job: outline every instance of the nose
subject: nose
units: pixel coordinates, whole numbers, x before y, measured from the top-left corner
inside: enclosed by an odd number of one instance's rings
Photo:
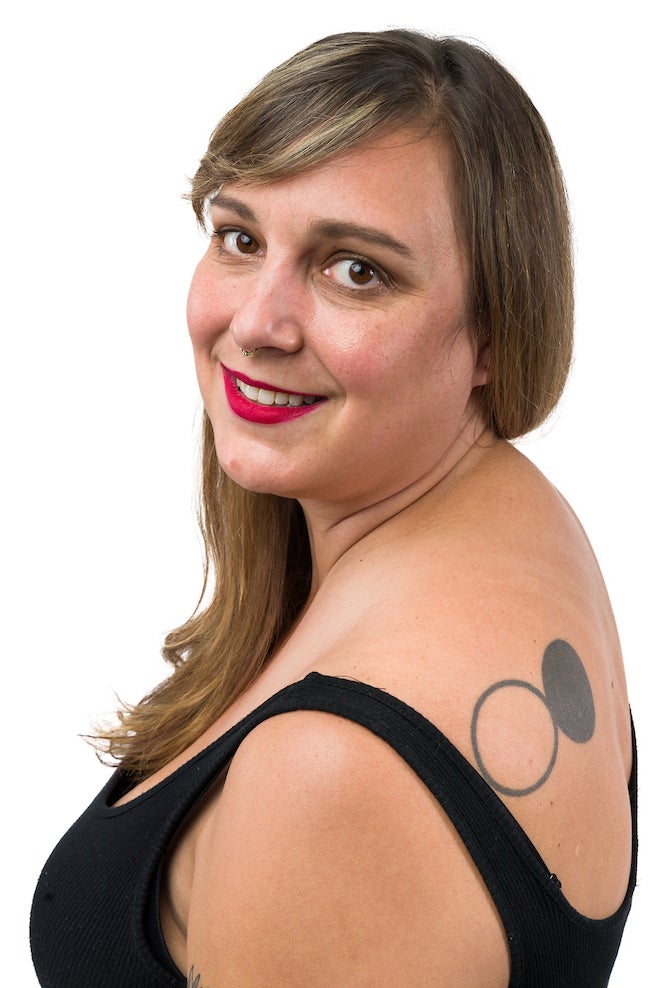
[[[241,296],[230,323],[230,331],[237,346],[246,351],[267,348],[272,348],[291,353],[300,349],[303,344],[303,330],[307,305],[305,288],[293,272],[288,272],[278,265],[269,265],[267,261],[252,277]]]

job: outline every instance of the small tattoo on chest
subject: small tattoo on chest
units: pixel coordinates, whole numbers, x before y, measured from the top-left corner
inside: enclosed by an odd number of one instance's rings
[[[201,974],[195,972],[194,964],[190,970],[187,981],[187,988],[205,988],[201,981]]]

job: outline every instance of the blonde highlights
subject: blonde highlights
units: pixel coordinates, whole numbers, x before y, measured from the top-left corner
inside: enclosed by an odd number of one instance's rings
[[[197,219],[203,223],[209,199],[227,182],[264,183],[297,174],[403,128],[445,142],[451,151],[455,222],[469,263],[469,319],[478,343],[489,347],[491,378],[479,391],[482,412],[495,434],[510,440],[538,426],[552,412],[563,390],[571,362],[573,302],[570,224],[562,175],[550,136],[537,110],[514,78],[490,54],[466,42],[398,30],[336,35],[313,44],[270,72],[216,127],[192,183],[190,197]],[[297,502],[240,489],[218,466],[210,422],[205,418],[200,522],[205,545],[209,601],[166,639],[163,653],[174,672],[138,705],[121,710],[117,727],[99,733],[99,743],[129,771],[144,776],[163,766],[200,736],[255,679],[291,629],[306,600],[310,584],[309,546],[303,516]]]

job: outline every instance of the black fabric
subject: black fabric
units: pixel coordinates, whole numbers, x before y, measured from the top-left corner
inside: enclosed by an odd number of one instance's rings
[[[633,825],[633,859],[628,890],[620,910],[605,920],[592,920],[576,912],[563,896],[556,876],[551,875],[530,840],[496,794],[446,737],[419,713],[392,696],[366,684],[312,673],[301,681],[279,692],[210,746],[155,787],[121,807],[111,806],[131,782],[118,771],[59,843],[44,868],[35,893],[31,918],[31,942],[34,964],[42,988],[154,988],[185,985],[185,978],[170,961],[160,933],[157,912],[157,880],[164,852],[189,811],[216,778],[254,727],[273,715],[301,709],[330,712],[363,725],[398,752],[438,800],[454,824],[489,889],[506,931],[511,957],[510,988],[599,988],[608,982],[631,903],[636,873],[636,757],[630,791]]]

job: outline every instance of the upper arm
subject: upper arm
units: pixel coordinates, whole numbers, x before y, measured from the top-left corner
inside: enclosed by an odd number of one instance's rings
[[[479,984],[478,964],[488,967],[491,986],[493,962],[501,967],[505,984],[506,956],[495,913],[462,845],[433,797],[395,752],[361,726],[329,714],[298,711],[270,719],[253,731],[238,751],[197,847],[188,929],[188,960],[209,988],[247,988],[269,984],[296,986],[374,985]],[[474,936],[494,946],[474,959]]]

